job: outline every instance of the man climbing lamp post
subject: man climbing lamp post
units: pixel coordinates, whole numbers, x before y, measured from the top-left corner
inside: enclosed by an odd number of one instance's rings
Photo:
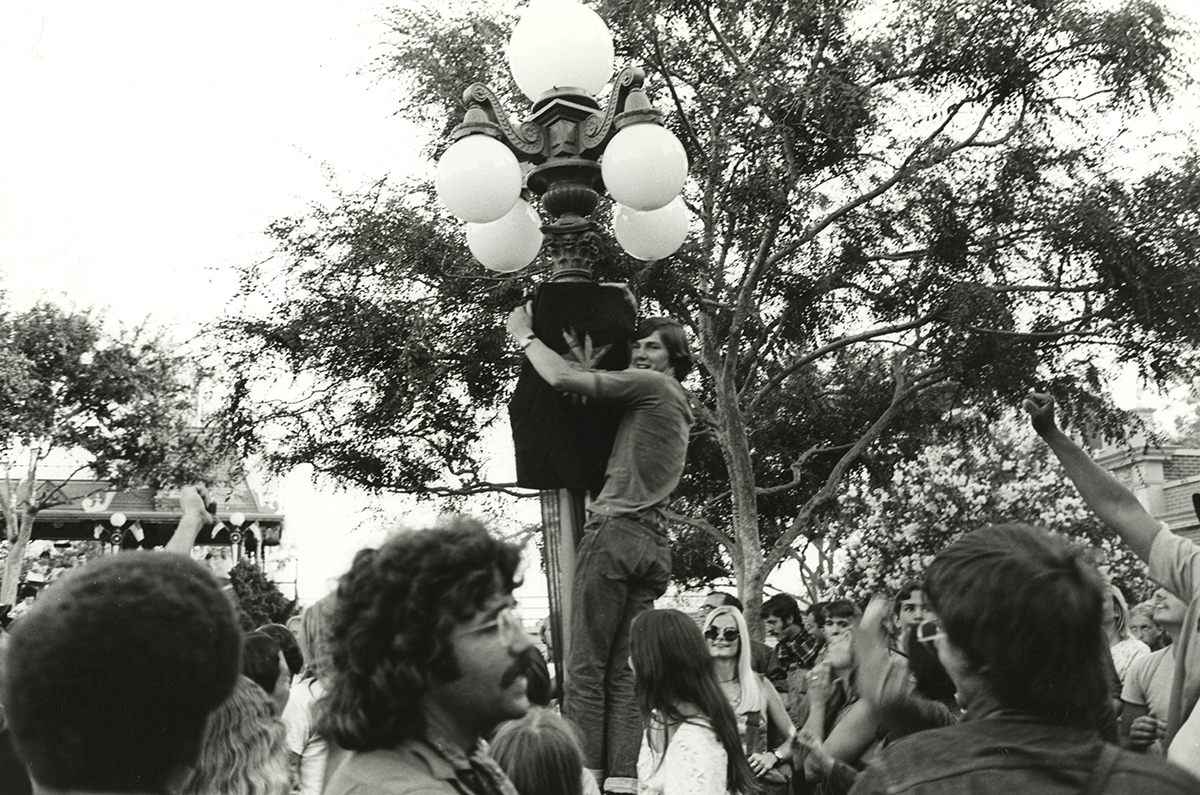
[[[599,232],[590,217],[606,192],[617,205],[613,208],[613,233],[621,247],[636,260],[654,261],[674,254],[687,235],[690,217],[679,195],[687,176],[687,156],[680,141],[666,128],[644,92],[644,72],[629,65],[616,74],[604,106],[596,98],[613,76],[612,34],[597,15],[574,0],[533,0],[514,28],[507,53],[516,86],[533,104],[526,118],[514,123],[491,88],[477,83],[464,91],[465,119],[451,132],[452,143],[438,163],[437,189],[444,206],[467,223],[466,236],[471,253],[484,267],[501,272],[520,271],[544,251],[551,267],[530,305],[532,326],[522,350],[533,340],[591,369],[623,370],[630,365],[630,343],[635,339],[636,307],[625,286],[597,283],[596,275],[604,275]],[[526,360],[510,406],[519,485],[542,491],[544,550],[550,587],[552,639],[560,673],[572,642],[570,621],[576,549],[584,523],[585,492],[595,497],[605,482],[606,467],[623,413],[622,406],[564,397]],[[681,391],[674,399],[686,447],[687,407]],[[568,338],[590,344],[573,349]],[[540,199],[541,215],[530,203]],[[591,344],[603,354],[591,357]]]
[[[464,91],[465,119],[451,132],[452,144],[438,162],[437,195],[452,214],[467,222],[466,235],[471,254],[485,267],[498,272],[520,271],[544,251],[552,266],[534,301],[538,336],[566,355],[563,329],[589,334],[597,345],[627,342],[633,334],[634,312],[623,288],[596,283],[601,238],[591,216],[605,192],[614,200],[613,233],[624,250],[636,259],[651,261],[672,255],[686,238],[690,217],[679,195],[687,176],[687,157],[677,137],[661,125],[661,114],[649,104],[642,70],[627,65],[615,77],[605,106],[596,99],[613,74],[613,36],[599,16],[574,0],[533,0],[514,28],[507,52],[516,86],[533,104],[526,118],[515,124],[490,87],[476,83]],[[520,484],[542,490],[544,545],[550,588],[552,633],[556,660],[561,663],[570,637],[561,616],[568,615],[574,550],[583,520],[584,483],[603,477],[604,440],[578,439],[583,461],[554,460],[556,470],[575,470],[569,489],[552,482],[549,473],[537,471],[545,456],[537,441],[522,443],[520,426],[547,425],[547,415],[571,410],[559,407],[562,397],[541,392],[515,408],[524,386],[538,377],[527,366],[514,399],[513,417]],[[596,366],[621,370],[629,359],[619,343]],[[537,199],[550,222],[546,224],[531,202]],[[595,424],[613,426],[612,418],[600,418]],[[564,431],[568,437],[579,437],[579,428]]]

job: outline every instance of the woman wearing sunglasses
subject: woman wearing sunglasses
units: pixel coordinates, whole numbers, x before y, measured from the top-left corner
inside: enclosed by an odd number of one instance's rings
[[[639,795],[746,795],[757,792],[756,781],[741,750],[735,716],[719,685],[713,663],[700,632],[690,617],[677,610],[651,610],[636,617],[630,627],[630,663],[636,678],[635,693],[643,719],[645,731],[637,765]]]
[[[709,653],[713,659],[718,682],[737,719],[739,736],[751,770],[759,780],[761,791],[767,795],[787,792],[791,770],[790,765],[789,741],[794,729],[781,697],[765,678],[753,671],[747,625],[741,611],[731,605],[713,609],[705,618],[703,630]]]

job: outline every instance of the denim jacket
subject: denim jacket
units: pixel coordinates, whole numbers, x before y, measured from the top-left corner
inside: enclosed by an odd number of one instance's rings
[[[851,795],[971,795],[987,793],[1028,793],[1098,795],[1137,793],[1177,795],[1200,793],[1200,781],[1160,758],[1149,758],[1105,744],[1096,732],[1050,724],[1031,716],[1002,710],[946,728],[921,732],[903,739],[886,749],[857,779]]]

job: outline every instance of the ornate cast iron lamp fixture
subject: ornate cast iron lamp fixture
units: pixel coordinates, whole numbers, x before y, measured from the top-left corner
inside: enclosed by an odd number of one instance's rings
[[[467,242],[472,253],[483,266],[501,272],[515,271],[531,263],[544,246],[552,260],[552,280],[590,279],[598,252],[596,224],[588,219],[606,191],[618,205],[613,212],[614,235],[623,249],[638,260],[658,260],[675,252],[688,234],[689,215],[679,195],[687,176],[687,156],[677,137],[661,125],[661,114],[652,107],[643,88],[644,72],[628,65],[617,74],[605,108],[596,98],[612,76],[613,48],[611,32],[595,13],[574,0],[532,0],[514,29],[508,48],[508,61],[516,84],[533,104],[525,119],[514,124],[489,86],[475,83],[464,92],[465,118],[451,133],[453,142],[438,163],[436,186],[442,203],[456,216],[467,222]],[[552,221],[546,225],[522,193],[537,198]],[[530,164],[523,178],[520,163]]]

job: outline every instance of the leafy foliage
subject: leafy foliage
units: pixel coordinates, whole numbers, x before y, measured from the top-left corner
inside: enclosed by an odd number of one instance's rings
[[[237,599],[238,618],[243,630],[248,632],[269,623],[285,623],[296,611],[296,602],[286,598],[274,583],[269,580],[259,566],[244,558],[232,567],[229,572],[230,581]]]
[[[184,380],[185,363],[168,341],[136,329],[113,336],[105,333],[102,318],[87,312],[68,311],[49,304],[40,304],[20,313],[0,313],[0,398],[5,400],[5,410],[0,416],[0,461],[5,469],[0,480],[0,502],[10,554],[5,563],[5,581],[0,592],[0,602],[13,600],[19,568],[37,512],[65,501],[64,485],[79,477],[104,481],[111,487],[175,485],[209,478],[227,463],[223,436],[211,429],[193,427],[189,384]],[[71,460],[77,467],[69,476],[38,481],[38,468],[47,459]]]
[[[915,457],[897,463],[888,483],[874,487],[861,480],[846,483],[840,501],[841,512],[828,532],[842,540],[831,584],[833,590],[859,599],[873,592],[892,592],[908,579],[920,579],[931,558],[963,534],[991,524],[1020,523],[1047,528],[1094,552],[1100,569],[1134,602],[1148,597],[1155,588],[1143,563],[1087,508],[1050,451],[1021,419],[1009,415],[966,437],[926,445]]]
[[[1054,390],[1061,403],[1112,429],[1124,419],[1098,398],[1107,373],[1092,363],[1098,351],[1161,381],[1194,366],[1200,323],[1195,190],[1200,160],[1190,152],[1144,175],[1120,166],[1138,143],[1109,133],[1189,88],[1180,70],[1181,27],[1152,2],[1129,2],[1111,11],[1067,0],[907,0],[900,2],[601,0],[593,4],[615,33],[619,60],[645,67],[652,99],[688,149],[692,178],[684,194],[695,215],[694,235],[670,261],[638,264],[611,248],[599,259],[599,277],[630,282],[645,310],[678,316],[693,330],[701,364],[691,386],[698,417],[687,477],[675,504],[678,533],[701,534],[722,549],[753,615],[765,577],[799,542],[818,537],[847,475],[883,481],[895,460],[919,448],[930,424],[966,403],[996,417],[1033,385]],[[278,466],[306,460],[341,479],[376,488],[446,495],[512,488],[484,477],[484,435],[506,397],[516,358],[505,345],[501,315],[546,267],[542,262],[512,277],[489,274],[470,261],[457,226],[434,205],[428,184],[397,180],[275,225],[281,270],[247,270],[246,292],[272,294],[269,311],[229,332],[241,348],[239,367],[284,368],[309,388],[304,399],[289,404],[242,384],[229,410],[247,445],[267,444]],[[469,81],[489,80],[514,111],[521,107],[499,56],[510,20],[477,2],[395,11],[395,31],[377,65],[399,88],[398,110],[445,130],[461,117],[460,93]],[[254,429],[271,420],[280,432],[266,441]],[[700,561],[683,578],[710,576]],[[428,150],[436,155],[446,138],[436,135]]]

